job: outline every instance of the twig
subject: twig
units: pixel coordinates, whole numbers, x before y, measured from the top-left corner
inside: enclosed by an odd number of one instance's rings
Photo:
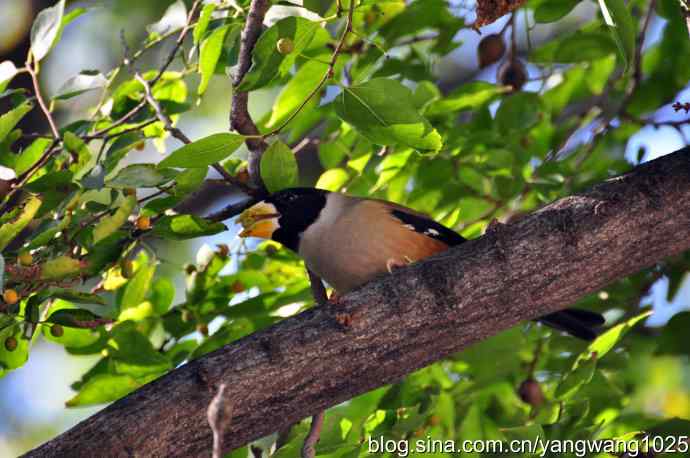
[[[241,37],[237,71],[233,79],[233,93],[230,114],[230,128],[243,135],[258,136],[260,132],[251,117],[248,110],[248,93],[237,88],[251,66],[253,49],[261,33],[262,25],[265,15],[270,5],[269,0],[252,0],[246,22]],[[267,146],[266,142],[262,139],[254,138],[248,138],[246,142],[249,152],[248,170],[252,183],[259,188],[264,188],[260,175],[260,159]]]
[[[82,137],[82,140],[87,141],[98,139],[103,139],[107,141],[112,139],[129,133],[138,131],[158,121],[155,117],[154,119],[150,119],[134,126],[127,128],[112,134],[105,134],[97,135],[99,134],[86,135]]]
[[[325,417],[325,411],[321,411],[313,416],[309,432],[304,442],[301,452],[301,458],[314,458],[316,452],[315,447],[319,440]]]
[[[44,114],[50,127],[51,132],[55,140],[60,141],[60,135],[54,120],[50,111],[45,103],[41,92],[36,70],[33,66],[38,64],[33,64],[30,62],[26,62],[26,68],[31,77],[35,94],[40,107]]]
[[[156,75],[149,83],[152,88],[162,77],[167,69],[171,65],[192,25],[192,20],[202,0],[196,0],[190,9],[187,20],[180,33],[173,48]],[[137,114],[142,108],[146,106],[147,101],[143,100],[127,113],[109,126],[92,134],[91,137],[100,137],[107,133],[113,129],[124,124]],[[126,55],[121,67],[125,65],[131,65],[147,48],[136,53],[130,60]],[[166,38],[174,34],[166,35]]]
[[[635,87],[640,83],[642,76],[642,50],[649,25],[651,21],[651,18],[654,13],[656,4],[656,0],[651,0],[647,12],[641,29],[638,35],[635,51],[634,64],[635,65],[634,69],[633,78],[635,82]]]
[[[225,393],[227,386],[224,382],[219,387],[217,393],[209,405],[207,411],[207,418],[213,433],[213,458],[223,458],[223,436],[230,424],[232,417],[232,406]]]
[[[161,106],[153,95],[150,83],[144,78],[137,71],[135,74],[135,79],[141,83],[144,89],[144,93],[145,99],[154,111],[157,117],[164,125],[165,130],[169,132],[174,137],[181,141],[183,143],[188,144],[193,143],[182,131],[173,125],[170,117],[163,111]]]
[[[676,128],[681,127],[685,125],[690,124],[690,118],[681,120],[673,121],[669,120],[663,121],[656,121],[652,119],[642,118],[637,117],[627,112],[621,113],[622,118],[635,123],[642,125],[651,125],[656,128],[667,126]]]
[[[1,216],[8,212],[12,206],[12,198],[14,194],[23,188],[23,187],[40,168],[44,166],[56,151],[59,151],[59,140],[56,139],[46,150],[42,157],[32,166],[28,169],[12,188],[3,198],[6,202],[4,206],[0,211],[0,216]]]
[[[185,144],[191,144],[192,142],[180,129],[174,126],[171,119],[163,110],[160,104],[153,95],[151,85],[140,73],[136,72],[135,79],[141,83],[144,88],[145,99],[154,111],[157,117],[164,125],[165,130],[169,132],[174,137]],[[218,163],[210,165],[227,181],[240,189],[249,195],[253,195],[256,191],[234,177]]]

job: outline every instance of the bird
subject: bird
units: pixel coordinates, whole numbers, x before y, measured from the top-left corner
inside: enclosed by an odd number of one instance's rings
[[[243,211],[238,220],[243,229],[239,237],[256,237],[276,241],[296,253],[305,261],[306,267],[330,285],[338,296],[348,293],[384,273],[434,255],[466,242],[464,237],[422,213],[389,201],[353,196],[338,192],[306,187],[284,189],[274,193]],[[541,316],[538,321],[578,338],[589,341],[598,336],[597,328],[605,323],[602,315],[591,311],[571,308]]]

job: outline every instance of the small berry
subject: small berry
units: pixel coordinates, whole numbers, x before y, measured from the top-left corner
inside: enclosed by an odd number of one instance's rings
[[[138,230],[149,230],[151,227],[151,221],[150,217],[141,215],[137,218],[135,224]]]
[[[185,267],[185,272],[189,275],[190,275],[197,271],[197,269],[195,265],[191,264],[187,264]]]
[[[133,188],[127,188],[124,190],[124,194],[128,196],[136,196],[136,190]]]
[[[33,262],[33,257],[31,253],[27,251],[23,251],[25,252],[20,253],[18,257],[18,259],[19,263],[23,266],[30,266]]]
[[[5,349],[10,352],[14,351],[17,347],[18,343],[16,338],[12,336],[11,336],[7,338],[6,339],[4,343]]]
[[[141,142],[136,143],[134,147],[137,151],[141,151],[144,150],[145,146],[145,142],[143,141],[139,141]]]
[[[124,278],[132,278],[135,272],[134,265],[134,264],[131,260],[127,259],[126,259],[122,261],[121,261],[120,265],[121,273]]]
[[[286,55],[286,54],[290,54],[294,49],[294,45],[293,41],[289,38],[280,38],[277,42],[276,46],[279,53]]]
[[[55,324],[51,327],[50,331],[51,335],[55,337],[60,337],[64,335],[64,327],[59,324]]]
[[[200,333],[205,337],[208,337],[209,333],[209,330],[207,325],[205,324],[199,324],[196,329]]]
[[[17,303],[19,300],[19,294],[13,289],[6,289],[3,293],[3,299],[5,303],[11,305]]]

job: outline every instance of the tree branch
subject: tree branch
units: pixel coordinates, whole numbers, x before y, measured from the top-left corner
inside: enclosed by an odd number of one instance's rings
[[[243,135],[258,136],[260,132],[250,116],[248,109],[248,93],[237,89],[237,87],[251,67],[253,49],[261,33],[262,25],[265,15],[271,4],[268,0],[252,0],[245,26],[242,32],[238,61],[237,73],[234,75],[232,104],[230,114],[230,128]],[[261,180],[259,167],[261,155],[268,145],[262,138],[250,138],[245,141],[250,151],[248,169],[253,185],[263,189],[263,184]]]
[[[610,283],[690,248],[690,146],[607,181],[588,191],[559,200],[508,225],[498,225],[488,233],[433,258],[386,275],[328,305],[316,307],[242,339],[180,367],[113,404],[53,440],[28,453],[28,457],[67,456],[197,456],[207,454],[212,435],[205,422],[206,408],[221,382],[232,387],[233,420],[224,436],[226,451],[276,431],[321,410],[388,383],[513,325],[563,308]],[[336,319],[346,313],[349,320]]]

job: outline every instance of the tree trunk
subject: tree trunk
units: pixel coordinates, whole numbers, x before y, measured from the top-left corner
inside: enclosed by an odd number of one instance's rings
[[[620,278],[690,248],[690,147],[643,165],[622,176],[608,180],[589,191],[561,199],[509,225],[496,225],[485,235],[424,262],[399,270],[341,298],[340,302],[308,310],[189,363],[132,393],[25,456],[209,456],[213,435],[206,421],[206,409],[221,383],[227,384],[234,416],[223,441],[228,450],[284,428],[298,420],[400,378],[515,324],[562,308]]]

